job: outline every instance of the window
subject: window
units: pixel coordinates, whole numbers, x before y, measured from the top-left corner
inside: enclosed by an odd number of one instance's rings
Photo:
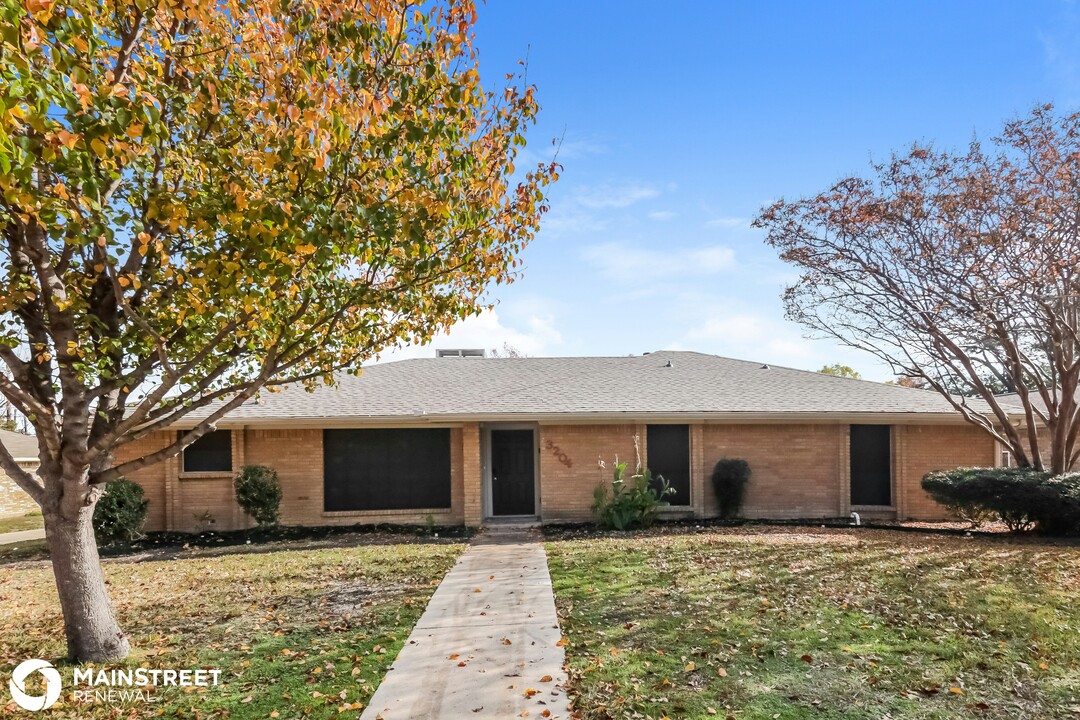
[[[404,429],[324,430],[324,510],[329,511],[343,511],[450,508],[451,502],[450,429],[439,428]]]
[[[850,500],[852,505],[863,506],[891,506],[891,427],[887,425],[851,425],[850,430]]]
[[[198,472],[232,472],[232,438],[231,431],[225,430],[217,430],[205,434],[183,450],[183,471],[187,473]]]
[[[687,506],[691,505],[690,490],[690,434],[688,425],[648,425],[646,442],[647,464],[654,477],[654,487],[659,488],[658,476],[662,476],[676,492],[664,498],[673,506]]]

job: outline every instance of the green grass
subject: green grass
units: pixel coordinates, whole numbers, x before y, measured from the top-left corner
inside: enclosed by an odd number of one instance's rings
[[[689,535],[654,533],[550,542],[547,548],[577,707],[585,718],[797,718],[834,719],[997,718],[1020,719],[1080,718],[1080,548],[993,540],[953,538],[898,532],[750,528]]]
[[[43,519],[41,513],[37,511],[19,515],[0,518],[0,533],[6,533],[19,531],[40,529],[44,527]]]
[[[124,665],[157,668],[221,668],[221,685],[189,692],[173,689],[161,691],[157,704],[136,703],[118,710],[104,703],[82,704],[65,699],[48,711],[49,718],[143,717],[155,714],[178,718],[322,718],[357,717],[403,644],[437,584],[463,549],[461,545],[400,542],[346,547],[298,550],[272,544],[248,553],[189,553],[178,559],[152,561],[106,560],[104,566],[121,623],[132,640],[133,652]],[[48,564],[0,566],[0,677],[8,677],[13,666],[27,657],[58,658],[64,655],[62,625]],[[11,704],[0,708],[0,716],[21,713]],[[70,668],[63,668],[62,677],[70,678]]]

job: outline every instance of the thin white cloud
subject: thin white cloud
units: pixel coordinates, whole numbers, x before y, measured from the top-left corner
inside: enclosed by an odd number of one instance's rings
[[[705,224],[708,227],[715,227],[731,229],[738,228],[749,228],[750,222],[747,218],[739,217],[719,217],[707,221]]]
[[[1043,61],[1048,80],[1056,87],[1055,97],[1058,104],[1070,107],[1080,104],[1080,40],[1077,35],[1080,30],[1080,11],[1075,2],[1070,1],[1059,4],[1050,28],[1041,30],[1036,35],[1043,48]]]
[[[664,221],[672,219],[677,216],[674,211],[661,210],[659,211],[654,211],[647,213],[648,219],[656,221]]]
[[[535,165],[549,163],[553,161],[565,163],[570,160],[578,160],[608,153],[608,147],[605,143],[597,140],[561,138],[556,137],[547,142],[536,139],[531,139],[528,145],[519,152],[515,164],[519,169],[524,168],[532,169]]]
[[[651,185],[632,183],[614,185],[607,184],[583,187],[577,189],[573,196],[578,205],[593,210],[620,208],[624,208],[639,202],[657,197],[661,191]]]
[[[663,250],[628,246],[612,242],[587,247],[583,251],[583,258],[603,274],[619,280],[625,280],[649,278],[653,281],[691,275],[697,276],[716,273],[729,269],[736,263],[733,249],[723,245],[718,245],[695,248],[674,248]]]
[[[816,363],[826,364],[814,342],[804,337],[798,328],[771,319],[767,316],[752,312],[732,312],[712,316],[690,329],[678,343],[683,346],[737,358],[795,367],[813,367]]]
[[[563,340],[561,333],[556,329],[554,317],[547,315],[531,315],[523,318],[522,327],[511,327],[504,323],[496,310],[487,310],[476,316],[470,317],[456,324],[447,332],[437,336],[428,345],[411,345],[385,353],[379,361],[388,361],[419,357],[434,357],[436,349],[444,348],[498,350],[508,345],[527,355],[540,356],[550,353],[552,348],[561,344]]]

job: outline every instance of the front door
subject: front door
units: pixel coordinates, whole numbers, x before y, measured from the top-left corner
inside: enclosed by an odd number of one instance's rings
[[[491,430],[491,468],[492,510],[494,515],[535,515],[534,472],[536,451],[533,430]]]

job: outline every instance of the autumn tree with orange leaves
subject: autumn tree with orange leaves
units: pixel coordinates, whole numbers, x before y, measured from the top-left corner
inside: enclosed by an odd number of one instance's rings
[[[767,230],[767,242],[802,275],[784,296],[788,317],[821,334],[875,354],[912,385],[925,384],[941,393],[964,417],[1003,444],[1021,465],[1062,473],[1078,464],[1080,415],[1077,399],[1080,368],[1080,115],[1061,115],[1048,105],[1008,123],[988,147],[975,141],[963,152],[951,152],[919,144],[873,167],[869,177],[848,177],[816,196],[792,201],[780,200],[764,209],[754,224]],[[1016,392],[1013,410],[994,393],[1003,388]]]
[[[285,384],[325,382],[399,341],[420,342],[484,306],[487,287],[513,280],[518,257],[546,208],[543,188],[557,176],[554,164],[517,173],[513,162],[538,111],[533,88],[513,73],[497,86],[482,86],[471,32],[477,15],[472,0],[427,3],[251,0],[105,2],[26,0],[0,9],[0,180],[3,274],[0,280],[0,393],[33,422],[40,449],[39,478],[24,472],[0,446],[0,464],[42,507],[71,657],[85,662],[124,658],[130,646],[115,618],[102,576],[90,519],[105,483],[177,454],[253,395]],[[168,427],[200,407],[212,410],[165,447],[139,455],[137,441]]]

